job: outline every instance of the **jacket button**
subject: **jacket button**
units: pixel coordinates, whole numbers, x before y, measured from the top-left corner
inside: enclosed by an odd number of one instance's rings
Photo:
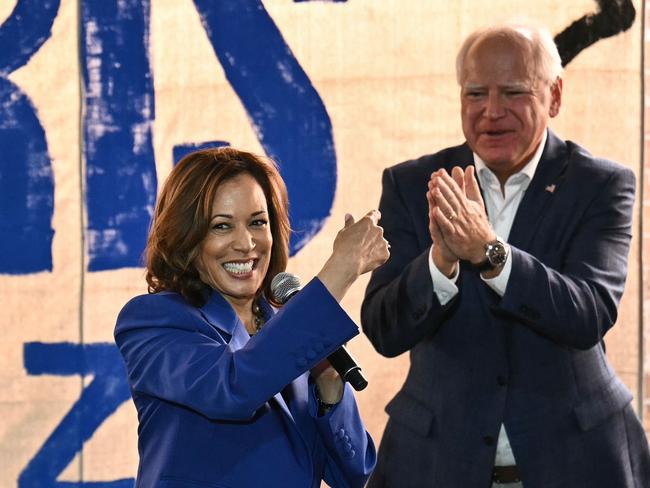
[[[490,446],[494,445],[495,439],[491,436],[484,436],[483,439],[484,443],[488,446]]]
[[[506,379],[504,376],[500,375],[498,376],[497,377],[497,384],[500,386],[505,386],[507,383]]]

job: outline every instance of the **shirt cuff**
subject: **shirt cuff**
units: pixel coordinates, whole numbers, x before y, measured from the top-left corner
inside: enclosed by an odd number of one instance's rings
[[[507,286],[511,272],[512,266],[512,252],[509,252],[505,263],[499,275],[493,278],[483,278],[481,275],[481,279],[496,293],[502,298],[505,294]]]
[[[434,291],[442,307],[449,302],[458,294],[458,288],[456,284],[459,274],[459,266],[456,267],[455,274],[450,278],[444,275],[434,264],[431,251],[433,248],[433,244],[429,250],[428,257],[429,269],[433,285]]]

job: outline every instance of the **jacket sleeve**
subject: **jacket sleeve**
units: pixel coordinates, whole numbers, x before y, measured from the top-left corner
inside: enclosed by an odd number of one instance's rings
[[[346,383],[342,399],[335,407],[322,417],[317,417],[316,410],[315,389],[312,384],[310,395],[310,412],[315,419],[320,436],[326,451],[326,461],[323,478],[329,486],[344,488],[362,488],[365,484],[376,464],[376,452],[374,444],[363,423],[350,385]]]
[[[415,231],[416,225],[427,229],[428,221],[415,222],[406,205],[404,193],[413,189],[400,189],[391,169],[385,169],[382,179],[382,193],[379,209],[381,213],[380,225],[384,228],[384,236],[391,245],[391,255],[386,263],[373,272],[367,288],[361,311],[361,321],[363,330],[378,352],[389,357],[394,357],[410,349],[426,336],[434,334],[447,317],[450,309],[459,298],[458,295],[443,307],[434,293],[432,280],[428,265],[429,245],[423,250]],[[420,197],[426,199],[424,191]]]
[[[516,318],[519,322],[558,343],[580,349],[587,349],[599,343],[617,319],[617,307],[623,292],[627,271],[627,260],[631,236],[631,228],[635,186],[635,175],[628,169],[619,168],[611,173],[605,184],[601,186],[576,227],[575,233],[569,237],[566,251],[556,255],[551,250],[542,260],[518,248],[512,248],[512,269],[506,291],[496,311]]]
[[[138,297],[127,304],[118,316],[115,338],[125,362],[130,385],[134,393],[156,397],[188,407],[211,419],[230,420],[247,420],[253,417],[257,409],[295,378],[307,371],[346,341],[358,334],[357,327],[320,282],[316,278],[265,324],[264,328],[241,347],[233,347],[231,339],[204,321],[198,310],[180,301],[176,295],[147,295]]]

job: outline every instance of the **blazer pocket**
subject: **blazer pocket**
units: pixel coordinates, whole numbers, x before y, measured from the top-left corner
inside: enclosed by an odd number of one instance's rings
[[[584,431],[590,430],[621,410],[630,403],[633,397],[631,393],[621,380],[615,376],[605,386],[589,395],[573,408],[580,428]]]
[[[423,437],[431,437],[433,430],[435,416],[431,409],[410,394],[401,390],[387,405],[385,410],[392,420],[408,428]]]

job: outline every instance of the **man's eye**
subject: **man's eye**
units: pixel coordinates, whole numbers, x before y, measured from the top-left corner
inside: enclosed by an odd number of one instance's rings
[[[469,91],[467,92],[466,93],[466,97],[476,99],[474,98],[479,98],[484,95],[484,92],[476,91]]]

